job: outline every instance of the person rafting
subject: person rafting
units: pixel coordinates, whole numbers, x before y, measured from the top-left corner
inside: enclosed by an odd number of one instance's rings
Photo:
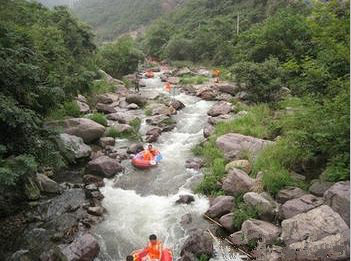
[[[168,82],[167,81],[164,87],[165,91],[169,92],[170,93],[172,89],[172,87],[170,83]]]
[[[155,157],[159,152],[155,149],[153,147],[150,143],[145,151],[144,149],[143,156],[144,160],[154,160]]]

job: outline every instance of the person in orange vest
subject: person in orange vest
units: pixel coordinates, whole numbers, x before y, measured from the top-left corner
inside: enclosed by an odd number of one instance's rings
[[[160,261],[162,257],[163,246],[161,241],[157,240],[157,236],[153,234],[149,236],[149,241],[148,246],[143,250],[148,253],[147,254],[147,255],[151,261]]]
[[[219,82],[219,78],[221,73],[219,69],[214,69],[212,73],[213,77],[215,77],[215,82],[218,83]]]
[[[158,152],[156,149],[155,150],[151,144],[150,143],[145,151],[144,149],[143,156],[144,160],[149,160],[147,161],[153,160]]]
[[[171,84],[168,82],[167,81],[164,87],[165,91],[170,92],[171,92],[172,88]]]

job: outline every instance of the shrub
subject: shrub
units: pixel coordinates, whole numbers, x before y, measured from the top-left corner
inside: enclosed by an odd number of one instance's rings
[[[203,84],[203,83],[208,81],[208,78],[204,76],[185,76],[181,78],[180,83],[183,84]]]
[[[108,124],[107,120],[105,115],[100,113],[95,113],[93,114],[88,116],[88,118],[104,126],[107,126]]]
[[[108,127],[105,133],[106,138],[107,137],[110,137],[115,138],[120,137],[120,134],[117,129],[113,127]]]
[[[67,117],[79,117],[81,116],[80,109],[76,101],[67,101],[61,106],[49,112],[47,118],[53,120],[61,120]]]
[[[243,222],[251,218],[256,219],[258,216],[258,210],[251,206],[246,205],[243,201],[243,197],[244,196],[240,195],[235,198],[236,205],[233,219],[233,225],[236,230],[240,230]]]

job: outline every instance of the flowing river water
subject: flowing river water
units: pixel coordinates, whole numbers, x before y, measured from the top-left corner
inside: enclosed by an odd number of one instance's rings
[[[104,195],[103,205],[107,211],[104,221],[95,228],[94,232],[100,242],[102,249],[99,257],[99,261],[125,260],[126,256],[134,250],[145,247],[149,234],[155,234],[163,241],[165,246],[173,250],[174,260],[178,259],[181,248],[191,228],[201,228],[206,229],[210,225],[203,219],[202,214],[209,208],[209,200],[204,196],[193,194],[192,190],[202,177],[203,173],[185,168],[185,161],[192,157],[191,148],[203,139],[202,130],[207,120],[207,112],[213,103],[185,94],[179,94],[173,97],[184,103],[186,107],[173,116],[177,122],[176,128],[169,132],[163,132],[157,143],[153,144],[162,152],[163,159],[160,165],[149,170],[137,170],[132,167],[129,160],[124,162],[127,171],[112,180],[105,180],[106,186],[101,190]],[[153,79],[144,79],[146,86],[140,90],[144,96],[150,97],[164,92],[162,83],[158,72]],[[236,253],[229,251],[227,247],[219,242],[215,242],[216,257],[211,260],[241,260]],[[195,201],[189,205],[176,205],[175,201],[183,194],[190,194],[195,197]],[[182,225],[181,220],[186,214],[191,215],[192,223],[188,225]],[[116,147],[128,146],[128,140],[117,140]],[[149,127],[143,122],[140,130],[143,135]]]

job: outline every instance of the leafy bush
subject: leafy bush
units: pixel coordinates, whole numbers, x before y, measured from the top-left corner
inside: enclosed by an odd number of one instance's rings
[[[171,39],[170,40],[165,48],[164,53],[167,58],[174,60],[178,60],[180,61],[185,60],[189,60],[193,61],[195,57],[194,56],[194,52],[193,45],[192,41],[178,36],[176,36]]]
[[[207,77],[203,76],[185,76],[180,79],[180,83],[185,84],[202,84],[208,81],[209,79]]]
[[[124,75],[134,72],[137,68],[139,61],[143,59],[143,55],[141,51],[136,48],[133,39],[130,37],[122,37],[117,42],[104,45],[99,49],[98,56],[99,57],[98,62],[102,69],[115,78],[119,78]]]
[[[107,120],[105,115],[100,113],[95,113],[93,114],[88,116],[88,118],[104,126],[107,126],[108,124]]]
[[[233,219],[233,225],[236,230],[241,230],[242,223],[247,220],[251,218],[255,219],[259,216],[258,210],[251,206],[245,204],[243,200],[243,195],[238,195],[235,199],[235,207]]]

